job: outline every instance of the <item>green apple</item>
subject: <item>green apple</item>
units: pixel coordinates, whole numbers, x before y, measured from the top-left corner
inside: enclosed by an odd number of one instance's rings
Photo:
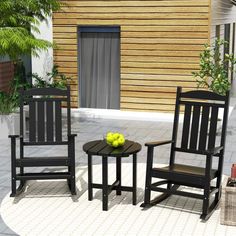
[[[112,142],[114,142],[106,139],[107,144],[113,145],[112,144]]]
[[[106,136],[110,136],[114,134],[112,132],[108,132]]]
[[[115,140],[114,139],[113,135],[110,135],[106,137],[106,141],[109,143],[111,143]]]
[[[123,137],[119,137],[119,139],[117,140],[119,144],[119,146],[123,146],[125,142],[125,139]]]
[[[118,139],[120,135],[119,133],[114,133],[113,135],[114,139]]]
[[[119,145],[118,141],[116,140],[115,139],[112,143],[113,148],[114,147],[118,147]]]

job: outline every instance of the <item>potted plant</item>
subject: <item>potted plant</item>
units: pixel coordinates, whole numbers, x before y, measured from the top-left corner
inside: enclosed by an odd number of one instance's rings
[[[22,81],[22,75],[16,69],[14,77],[10,84],[9,89],[9,91],[0,91],[0,131],[1,129],[0,139],[5,138],[10,134],[19,134],[19,121],[20,117],[19,112],[19,94],[18,92],[20,88],[24,88],[25,89],[31,86],[30,85],[30,84]]]
[[[14,134],[19,133],[18,125],[17,127],[16,125],[18,121],[19,123],[19,116],[14,113],[15,112],[17,107],[14,100],[13,100],[11,96],[4,92],[0,92],[0,131],[1,129],[0,135],[0,139],[6,138],[8,134]]]
[[[211,91],[221,95],[225,95],[227,91],[229,91],[231,87],[231,82],[228,76],[228,70],[234,71],[234,66],[236,63],[236,59],[233,54],[227,54],[222,52],[223,47],[228,47],[228,42],[226,41],[217,39],[212,46],[205,43],[203,52],[200,55],[200,68],[198,72],[194,72],[192,73],[196,79],[198,88],[205,88]],[[223,114],[220,107],[218,122],[218,132],[220,132],[220,128],[222,124],[222,118]],[[231,112],[233,108],[229,107],[229,112]]]
[[[206,88],[216,93],[221,95],[225,95],[227,91],[229,91],[231,86],[231,82],[228,77],[228,69],[232,71],[236,63],[236,59],[235,59],[233,54],[223,54],[221,50],[223,46],[228,46],[228,42],[221,40],[217,39],[212,46],[205,44],[203,52],[200,55],[200,68],[198,72],[193,72],[194,77],[197,78],[197,86],[202,88]]]

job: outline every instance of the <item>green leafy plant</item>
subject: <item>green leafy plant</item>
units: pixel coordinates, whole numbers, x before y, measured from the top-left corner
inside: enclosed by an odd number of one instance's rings
[[[0,92],[0,115],[7,115],[15,111],[18,105],[18,102],[16,105],[16,100],[10,95],[5,92]]]
[[[15,112],[16,110],[19,106],[19,91],[21,88],[26,89],[31,87],[31,85],[27,82],[24,81],[22,70],[21,71],[19,67],[19,71],[17,73],[17,69],[16,67],[16,72],[11,82],[9,91],[7,92],[0,92],[0,114],[3,115],[9,114]]]
[[[230,81],[228,78],[228,69],[227,64],[229,65],[229,69],[233,70],[233,66],[236,64],[236,60],[232,54],[223,54],[221,51],[221,47],[228,46],[228,42],[218,39],[214,42],[214,46],[210,46],[209,44],[205,44],[203,52],[200,55],[200,71],[191,73],[197,78],[197,83],[198,87],[206,88],[212,91],[221,95],[225,95],[228,90],[230,89],[231,85]]]
[[[51,16],[52,11],[56,11],[60,9],[61,5],[61,1],[57,0],[19,0],[15,1],[11,0],[1,0],[0,9],[0,16],[1,14],[0,22],[0,56],[8,55],[12,60],[18,60],[20,56],[26,54],[38,56],[38,52],[45,50],[54,45],[48,41],[36,38],[34,34],[40,32],[38,27],[40,22],[46,21],[48,16]]]
[[[47,73],[47,78],[40,77],[37,73],[33,73],[32,76],[33,80],[34,78],[35,80],[33,87],[40,88],[48,87],[61,88],[61,89],[66,88],[66,87],[71,79],[70,77],[66,77],[64,74],[59,72],[58,70],[58,66],[56,65],[54,65],[52,69],[52,71]]]
[[[19,95],[18,90],[23,87],[28,87],[30,86],[26,81],[20,56],[25,55],[31,55],[38,56],[40,51],[44,51],[54,46],[51,42],[37,38],[34,33],[40,33],[39,28],[40,22],[47,21],[47,17],[51,16],[52,12],[60,9],[62,4],[61,0],[1,0],[0,7],[0,56],[9,56],[16,66],[16,72],[12,81],[11,84],[9,93],[0,92],[0,114],[8,114],[15,111],[19,104]]]

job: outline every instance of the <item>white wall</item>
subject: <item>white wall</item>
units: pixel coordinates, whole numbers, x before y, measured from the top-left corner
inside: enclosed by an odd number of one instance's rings
[[[32,57],[32,73],[36,73],[43,77],[46,77],[46,73],[51,71],[51,69],[53,65],[53,50],[51,49],[47,50],[49,51],[39,53],[39,57]],[[48,40],[48,41],[52,42],[53,37],[52,32],[52,22],[51,18],[49,18],[47,23],[45,22],[44,22],[40,24],[39,29],[41,33],[39,34],[34,33],[36,37],[42,39]]]

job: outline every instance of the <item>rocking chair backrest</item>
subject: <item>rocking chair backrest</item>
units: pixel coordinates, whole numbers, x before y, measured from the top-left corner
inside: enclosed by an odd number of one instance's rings
[[[63,142],[62,131],[62,104],[64,101],[67,105],[67,134],[71,134],[70,94],[70,90],[68,86],[67,89],[47,88],[35,88],[27,90],[20,90],[20,133],[23,137],[24,124],[23,109],[25,103],[29,104],[29,135],[28,144],[54,144],[58,143]]]
[[[217,123],[218,119],[219,109],[222,108],[223,112],[223,119],[222,123],[221,134],[218,146],[225,146],[225,141],[227,122],[228,116],[229,96],[228,92],[225,97],[212,92],[200,90],[186,92],[182,92],[179,86],[177,90],[174,125],[173,130],[173,138],[174,142],[171,149],[171,156],[174,160],[174,152],[177,151],[200,154],[206,150],[215,147],[216,143],[217,129]],[[181,109],[184,112],[183,119],[182,135],[180,144],[177,148],[177,142],[176,144],[178,130],[179,116]],[[173,159],[171,162],[173,163]]]

